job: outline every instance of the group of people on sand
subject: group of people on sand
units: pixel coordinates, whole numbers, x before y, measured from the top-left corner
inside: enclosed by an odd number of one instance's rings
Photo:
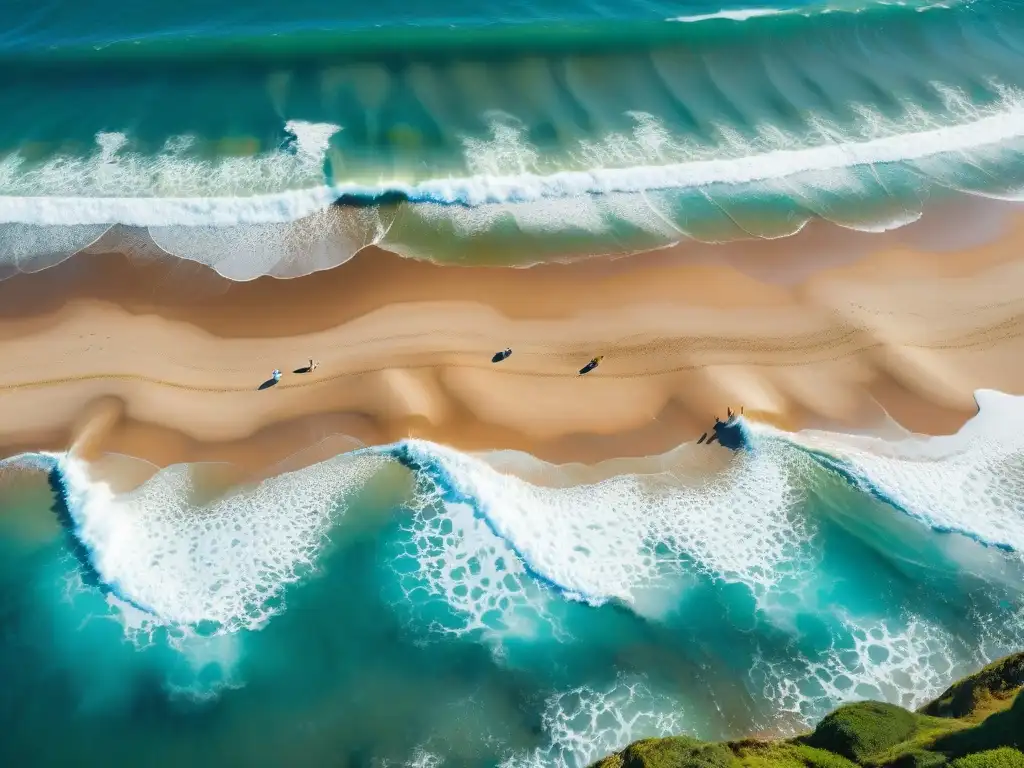
[[[583,368],[578,371],[578,375],[584,375],[595,369],[603,359],[603,355],[592,358]],[[494,354],[491,359],[491,363],[498,363],[508,359],[512,353],[512,348],[507,348]],[[312,373],[318,366],[318,361],[310,357],[307,367],[296,370],[295,373]],[[282,372],[278,369],[274,369],[271,378],[272,383],[276,384],[282,377]]]
[[[727,407],[727,419],[723,422],[715,413],[714,417],[714,427],[710,436],[708,432],[704,432],[698,440],[697,444],[711,444],[719,437],[718,433],[719,427],[732,425],[738,417],[744,415],[744,406],[741,404],[738,415],[731,407]],[[597,367],[604,356],[597,356],[589,361],[584,367],[579,370],[578,375],[585,375]],[[499,363],[509,358],[512,353],[512,348],[507,348],[494,354],[491,359],[491,363]],[[298,369],[294,373],[311,373],[315,371],[319,364],[317,360],[310,358],[306,367]],[[282,373],[279,369],[275,369],[272,374],[272,381],[275,385],[282,378]]]
[[[719,428],[732,425],[738,417],[744,415],[744,408],[742,404],[737,414],[731,407],[727,407],[727,419],[723,422],[715,413],[714,417],[714,426],[710,436],[708,432],[704,432],[697,441],[698,445],[703,444],[710,445],[719,438]],[[578,375],[584,375],[597,368],[604,356],[598,356],[593,358],[582,368],[578,371]],[[512,348],[506,348],[492,355],[491,362],[498,363],[508,359],[512,353]],[[298,369],[294,373],[311,373],[315,371],[319,364],[317,360],[310,358],[306,367]],[[271,381],[265,383],[261,388],[271,384],[275,384],[281,380],[282,373],[279,369],[275,369],[272,374]]]
[[[711,445],[718,437],[718,430],[722,425],[727,426],[733,424],[737,417],[744,415],[744,406],[741,405],[738,415],[731,407],[727,407],[727,419],[723,422],[715,413],[714,417],[714,427],[710,436],[708,432],[704,432],[696,443]],[[597,356],[589,361],[584,367],[579,370],[578,375],[585,375],[597,367],[604,356]],[[512,348],[507,348],[494,354],[491,359],[491,363],[499,363],[509,358],[512,353]],[[310,358],[306,367],[298,369],[294,373],[311,373],[315,371],[319,364],[317,360]],[[281,379],[282,373],[279,369],[274,369],[271,379],[275,385]]]

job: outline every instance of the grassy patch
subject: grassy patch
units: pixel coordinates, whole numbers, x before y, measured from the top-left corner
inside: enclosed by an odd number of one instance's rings
[[[959,731],[937,739],[934,746],[937,751],[941,751],[955,757],[996,749],[1000,747],[1024,748],[1024,694],[1018,694],[1011,707],[990,716],[981,722]]]
[[[740,768],[740,763],[730,749],[725,744],[704,742],[688,737],[675,737],[647,739],[633,743],[621,752],[598,763],[596,768]]]
[[[945,768],[949,765],[947,757],[943,754],[921,749],[914,749],[904,752],[890,762],[885,764],[886,768]]]
[[[743,768],[856,768],[855,764],[838,755],[802,744],[787,742],[747,742],[735,743],[731,745]]]
[[[1024,753],[1016,749],[1006,747],[998,749],[977,753],[957,759],[951,764],[951,768],[1024,768]]]
[[[1024,684],[1024,653],[1017,653],[989,665],[977,673],[958,681],[920,711],[924,714],[939,717],[956,718],[976,717],[982,720],[987,714],[1006,708]]]
[[[869,701],[844,706],[827,715],[805,740],[808,745],[841,755],[860,764],[871,756],[888,750],[913,736],[918,728],[918,715],[895,705]]]
[[[935,754],[934,746],[937,740],[947,735],[970,727],[970,723],[961,720],[929,717],[917,715],[917,726],[912,736],[887,749],[874,754],[864,760],[864,766],[883,766],[895,768],[928,768],[945,764],[946,756]]]

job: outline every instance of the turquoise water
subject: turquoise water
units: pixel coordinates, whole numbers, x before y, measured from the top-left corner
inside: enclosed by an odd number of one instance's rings
[[[506,2],[497,6],[452,2],[423,8],[395,2],[351,8],[315,2],[225,4],[213,9],[193,3],[104,2],[7,5],[1,12],[0,60],[19,75],[0,84],[0,243],[10,269],[38,269],[88,246],[114,226],[103,247],[154,248],[207,263],[232,279],[300,274],[337,265],[371,242],[411,257],[463,263],[523,264],[658,247],[668,243],[786,236],[818,217],[848,228],[873,230],[904,226],[938,201],[966,194],[1017,200],[1024,182],[1021,82],[1024,9],[1006,0],[806,3]]]
[[[950,679],[1024,642],[1024,498],[1021,400],[989,392],[979,415],[958,437],[890,443],[819,433],[789,435],[746,423],[738,427],[739,452],[690,445],[639,463],[632,474],[546,465],[518,454],[468,455],[420,440],[345,453],[319,464],[232,489],[214,488],[207,465],[163,469],[135,491],[117,494],[71,457],[21,456],[0,468],[1,705],[8,735],[0,744],[4,764],[77,765],[311,765],[581,766],[632,739],[675,731],[722,739],[760,731],[792,733],[843,701],[871,697],[913,706],[942,689]]]

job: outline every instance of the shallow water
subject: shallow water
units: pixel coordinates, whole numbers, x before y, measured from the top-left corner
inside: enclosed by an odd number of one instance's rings
[[[646,249],[691,239],[709,242],[790,235],[816,217],[861,230],[904,226],[937,201],[966,194],[1017,200],[1023,185],[1022,10],[1015,2],[672,3],[569,3],[511,2],[486,8],[456,1],[422,8],[403,3],[344,8],[315,3],[204,6],[143,2],[129,10],[107,3],[4,6],[0,60],[20,73],[0,86],[6,120],[0,128],[0,234],[6,264],[37,270],[87,246],[113,225],[142,227],[154,248],[206,263],[232,279],[303,274],[337,265],[371,242],[408,256],[450,262],[517,264]]]
[[[736,428],[739,452],[690,445],[649,461],[649,469],[579,485],[568,470],[505,454],[472,456],[420,440],[354,451],[304,469],[224,491],[207,482],[218,473],[202,466],[165,468],[135,491],[115,494],[72,457],[27,455],[4,463],[0,480],[0,603],[4,614],[2,711],[11,736],[0,743],[4,763],[138,765],[190,764],[323,765],[579,766],[634,738],[674,731],[721,739],[758,731],[793,732],[845,700],[873,697],[912,706],[941,690],[950,679],[1024,642],[1024,566],[1018,548],[1024,527],[1020,398],[981,393],[982,412],[958,437],[893,443],[821,433],[787,434],[746,422]],[[942,482],[937,504],[921,490]],[[107,457],[103,472],[117,475],[117,457]]]

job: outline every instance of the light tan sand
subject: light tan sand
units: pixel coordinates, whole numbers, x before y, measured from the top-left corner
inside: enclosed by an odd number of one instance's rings
[[[229,461],[255,470],[341,433],[375,444],[414,435],[467,449],[516,448],[558,462],[653,454],[695,439],[731,406],[788,428],[879,429],[889,415],[911,431],[951,433],[975,411],[972,394],[977,387],[1024,393],[1024,217],[984,235],[990,242],[969,247],[921,227],[894,235],[861,235],[823,226],[784,241],[683,248],[643,256],[519,270],[440,267],[369,249],[338,269],[298,279],[229,284],[197,264],[133,264],[121,255],[79,256],[49,270],[0,282],[0,451],[76,448],[87,456],[120,452],[163,465],[184,461]],[[575,372],[598,353],[606,356],[598,369],[584,378]],[[278,386],[257,389],[276,367],[286,373]],[[327,442],[303,455],[312,461],[338,447]],[[495,366],[490,355],[509,345],[515,353]],[[295,374],[312,356],[321,363],[316,373]],[[932,245],[906,245],[928,231]]]

